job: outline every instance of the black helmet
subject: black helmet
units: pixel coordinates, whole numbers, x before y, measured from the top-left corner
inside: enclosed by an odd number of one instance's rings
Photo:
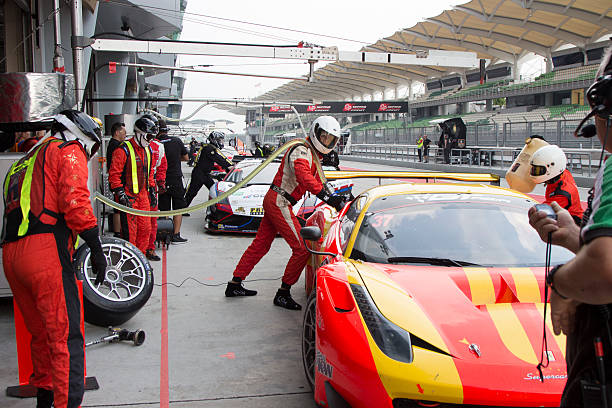
[[[159,121],[157,117],[155,115],[151,114],[145,114],[140,117],[149,119],[155,124],[156,128],[154,134],[155,132],[155,136],[159,131]]]
[[[262,147],[261,146],[261,145],[259,141],[255,141],[254,144],[256,148]]]
[[[273,150],[275,150],[273,146],[267,143],[265,144],[264,144],[263,148],[262,148],[264,156],[267,157],[275,151]]]
[[[67,140],[75,140],[64,134],[65,129],[73,135],[75,139],[79,140],[85,149],[90,158],[95,154],[99,147],[102,140],[101,130],[99,124],[94,121],[90,116],[83,112],[75,110],[64,110],[54,117],[55,120],[51,129],[51,134],[55,134],[61,131],[62,139]]]
[[[221,150],[224,146],[224,142],[225,134],[222,132],[218,131],[214,131],[209,134],[208,139],[208,143],[211,144]]]
[[[159,129],[159,133],[166,133],[168,132],[168,128],[165,120],[163,119],[159,119],[158,123]]]
[[[143,147],[148,146],[149,142],[157,135],[158,128],[152,120],[143,116],[137,120],[134,124],[134,129],[136,141]]]

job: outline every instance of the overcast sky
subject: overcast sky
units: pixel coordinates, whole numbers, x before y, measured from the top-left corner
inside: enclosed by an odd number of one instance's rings
[[[303,41],[325,46],[338,46],[340,50],[355,51],[401,29],[410,27],[422,20],[435,16],[456,4],[465,3],[467,0],[397,0],[373,1],[314,0],[298,2],[260,0],[256,1],[208,1],[188,0],[181,39],[214,42],[277,45],[293,45]],[[209,98],[253,98],[284,84],[286,80],[211,74],[187,73],[187,80],[183,96]],[[179,65],[211,64],[215,66],[201,69],[230,72],[296,77],[308,74],[308,63],[274,59],[196,56],[181,55]],[[227,119],[236,122],[231,128],[241,134],[244,127],[243,117],[209,107],[205,107],[197,113],[194,119]],[[228,21],[223,19],[236,20],[318,34],[314,35]],[[181,117],[187,116],[202,104],[196,103],[184,103]],[[316,68],[323,66],[317,63]]]

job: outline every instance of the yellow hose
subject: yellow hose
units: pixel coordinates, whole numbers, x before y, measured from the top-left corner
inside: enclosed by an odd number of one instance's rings
[[[311,148],[309,144],[303,139],[295,139],[286,143],[277,149],[252,172],[229,190],[221,195],[208,201],[189,207],[177,210],[161,211],[149,211],[136,209],[119,204],[98,192],[95,193],[94,198],[111,207],[129,214],[148,217],[162,217],[180,215],[185,213],[189,213],[204,209],[221,201],[233,194],[245,185],[267,166],[277,157],[293,146],[302,145]],[[313,149],[312,153],[315,164],[323,183],[325,183],[325,177],[317,154]]]

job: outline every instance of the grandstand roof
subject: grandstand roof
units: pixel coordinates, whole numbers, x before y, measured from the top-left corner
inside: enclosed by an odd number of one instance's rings
[[[563,45],[568,44],[583,48],[612,31],[612,2],[608,0],[472,0],[395,33],[363,48],[362,51],[378,51],[400,53],[414,53],[419,50],[430,49],[477,52],[479,58],[489,59],[493,62],[505,61],[515,64],[519,58],[531,52],[551,59],[551,52]],[[334,62],[314,71],[315,82],[292,81],[260,96],[255,100],[301,101],[308,100],[343,100],[408,84],[412,80],[425,82],[427,78],[438,77],[454,72],[463,72],[463,69],[444,68],[435,66],[416,66],[392,64]]]

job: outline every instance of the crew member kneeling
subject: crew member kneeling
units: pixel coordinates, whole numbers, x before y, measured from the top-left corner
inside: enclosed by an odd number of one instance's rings
[[[25,324],[31,335],[31,354],[34,371],[29,383],[38,388],[37,407],[79,407],[84,391],[84,341],[80,323],[81,305],[71,258],[78,233],[90,247],[92,268],[96,276],[95,285],[99,286],[105,279],[106,261],[98,235],[97,221],[93,213],[87,184],[88,174],[87,162],[96,152],[101,142],[100,127],[87,115],[79,111],[69,110],[57,114],[50,133],[37,144],[28,154],[13,165],[7,174],[4,185],[5,212],[2,242],[4,271],[16,302],[24,318]]]
[[[109,184],[117,202],[123,205],[137,209],[148,211],[157,206],[157,202],[152,165],[152,153],[148,142],[155,137],[156,124],[146,117],[141,117],[134,124],[134,137],[124,143],[115,150],[111,167],[109,173]],[[123,237],[127,228],[127,238],[133,244],[145,255],[149,242],[151,222],[147,217],[137,216],[130,214],[122,214],[127,221],[127,226],[122,221]]]
[[[277,232],[283,237],[292,249],[292,254],[285,269],[281,285],[274,299],[274,305],[293,310],[300,310],[301,306],[291,297],[290,288],[298,279],[306,264],[309,254],[304,246],[299,233],[301,226],[293,211],[293,206],[301,199],[305,192],[309,191],[325,202],[339,211],[343,208],[343,198],[336,195],[329,195],[324,188],[317,170],[316,161],[333,149],[340,137],[340,125],[332,116],[322,116],[314,121],[306,142],[307,146],[301,145],[295,146],[286,152],[272,185],[264,199],[264,216],[254,240],[242,256],[233,274],[233,279],[228,283],[225,293],[227,297],[256,295],[256,291],[244,288],[242,281],[269,250]]]
[[[541,147],[532,155],[530,176],[535,183],[543,183],[546,185],[545,200],[545,204],[551,204],[553,201],[558,203],[561,207],[569,211],[576,224],[580,226],[583,215],[583,211],[577,186],[570,172],[566,169],[567,161],[566,156],[562,149],[555,145],[549,145]]]

